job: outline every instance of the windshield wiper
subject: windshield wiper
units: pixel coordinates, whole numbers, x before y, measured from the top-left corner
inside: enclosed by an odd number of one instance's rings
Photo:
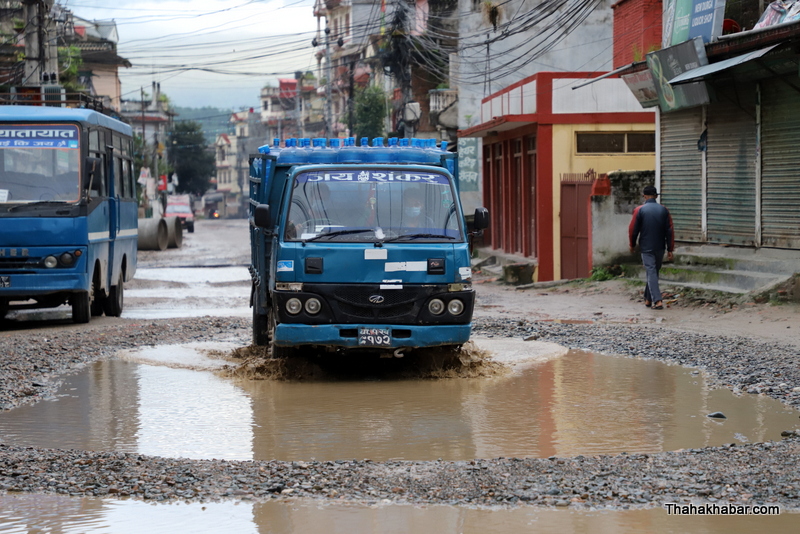
[[[374,232],[374,230],[370,228],[364,228],[362,229],[355,229],[341,230],[325,233],[319,234],[313,237],[301,240],[305,242],[315,241],[324,237],[333,237],[343,235],[355,234],[369,232]]]
[[[382,242],[390,242],[397,241],[403,239],[432,238],[441,238],[453,240],[458,238],[451,236],[442,234],[422,233],[416,233],[414,234],[408,234],[396,236],[385,240]]]
[[[44,205],[54,205],[68,204],[68,201],[56,200],[42,200],[44,201],[39,201],[27,203],[22,203],[12,206],[7,209],[8,212],[14,211],[20,208],[25,207],[30,207]]]

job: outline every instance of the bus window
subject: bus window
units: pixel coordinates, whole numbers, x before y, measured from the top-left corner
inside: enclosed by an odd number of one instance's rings
[[[126,159],[122,159],[122,173],[123,193],[123,197],[129,199],[134,197],[132,185],[131,166],[131,162]]]
[[[122,158],[118,156],[115,151],[113,159],[114,163],[114,177],[115,195],[119,197],[124,197],[123,182],[123,162]]]

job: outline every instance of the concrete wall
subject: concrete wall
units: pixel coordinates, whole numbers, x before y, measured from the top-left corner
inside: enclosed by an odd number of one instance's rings
[[[487,67],[486,40],[498,37],[500,31],[495,32],[486,20],[480,9],[483,2],[472,0],[459,0],[460,33],[461,39],[457,73],[451,84],[459,89],[459,129],[465,129],[480,122],[481,99],[538,72],[549,71],[611,71],[613,48],[612,0],[603,0],[578,29],[556,43],[553,48],[533,59],[528,55],[514,62],[514,69],[503,69],[502,64],[509,62],[540,41],[537,35],[547,36],[551,19],[545,19],[541,25],[519,34],[500,39],[490,44],[489,53],[493,59]],[[501,25],[513,16],[515,20],[523,18],[525,14],[540,6],[540,2],[533,0],[511,0],[507,2],[495,2],[501,5],[504,12]]]
[[[634,259],[628,250],[628,229],[634,209],[643,202],[641,192],[645,185],[655,184],[655,171],[615,171],[607,174],[611,184],[611,194],[607,196],[595,195],[591,197],[591,211],[592,267],[599,267],[616,264]]]
[[[594,169],[599,174],[606,173],[620,169],[646,169],[655,168],[655,153],[588,154],[576,154],[576,132],[654,132],[655,124],[612,124],[605,124],[577,124],[553,125],[553,169],[554,185],[558,185],[560,173],[584,173],[590,169]]]

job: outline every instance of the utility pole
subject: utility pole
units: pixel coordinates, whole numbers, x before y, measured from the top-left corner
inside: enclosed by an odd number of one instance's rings
[[[332,82],[333,84],[332,76],[330,52],[330,29],[326,23],[325,33],[326,35],[325,47],[326,65],[326,77],[327,81],[326,86],[325,128],[325,137],[332,137],[333,126],[332,119],[331,94]]]
[[[353,135],[354,127],[354,75],[356,64],[355,60],[350,62],[349,77],[348,114],[348,123],[349,135]]]
[[[52,21],[49,15],[54,0],[23,0],[23,15],[25,26],[25,64],[23,85],[39,85],[43,82],[45,74],[50,78],[50,72],[55,73],[57,83],[57,57],[54,52],[55,46],[51,44],[48,35],[52,29]]]
[[[296,111],[297,127],[298,133],[297,137],[300,138],[304,137],[304,131],[303,120],[301,112],[301,100],[303,72],[301,71],[295,71],[296,87]]]

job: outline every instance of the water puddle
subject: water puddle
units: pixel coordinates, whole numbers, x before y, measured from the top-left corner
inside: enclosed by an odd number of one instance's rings
[[[225,347],[191,346],[180,349],[158,348],[122,359],[94,363],[78,374],[67,377],[57,394],[50,400],[0,413],[0,436],[11,445],[133,452],[172,457],[270,460],[400,459],[411,460],[461,460],[502,457],[538,457],[650,452],[780,439],[780,432],[797,427],[797,414],[766,396],[736,396],[726,389],[711,390],[697,371],[661,363],[575,351],[492,379],[388,380],[373,372],[358,379],[317,381],[230,380],[200,369],[212,367]],[[708,418],[711,412],[724,412],[726,419]]]
[[[457,532],[465,534],[506,534],[512,532],[546,532],[611,534],[704,532],[710,534],[744,534],[754,532],[790,532],[795,530],[800,515],[787,513],[775,516],[670,516],[662,508],[612,511],[587,511],[545,510],[529,507],[506,509],[486,509],[446,506],[417,506],[392,504],[368,505],[327,504],[305,501],[187,503],[154,505],[134,500],[109,500],[93,498],[73,498],[51,495],[0,495],[0,528],[3,532],[25,534],[38,532],[81,533],[128,533],[171,534],[177,531],[201,534],[218,532],[290,534],[294,533],[313,534],[397,534],[411,532]]]

